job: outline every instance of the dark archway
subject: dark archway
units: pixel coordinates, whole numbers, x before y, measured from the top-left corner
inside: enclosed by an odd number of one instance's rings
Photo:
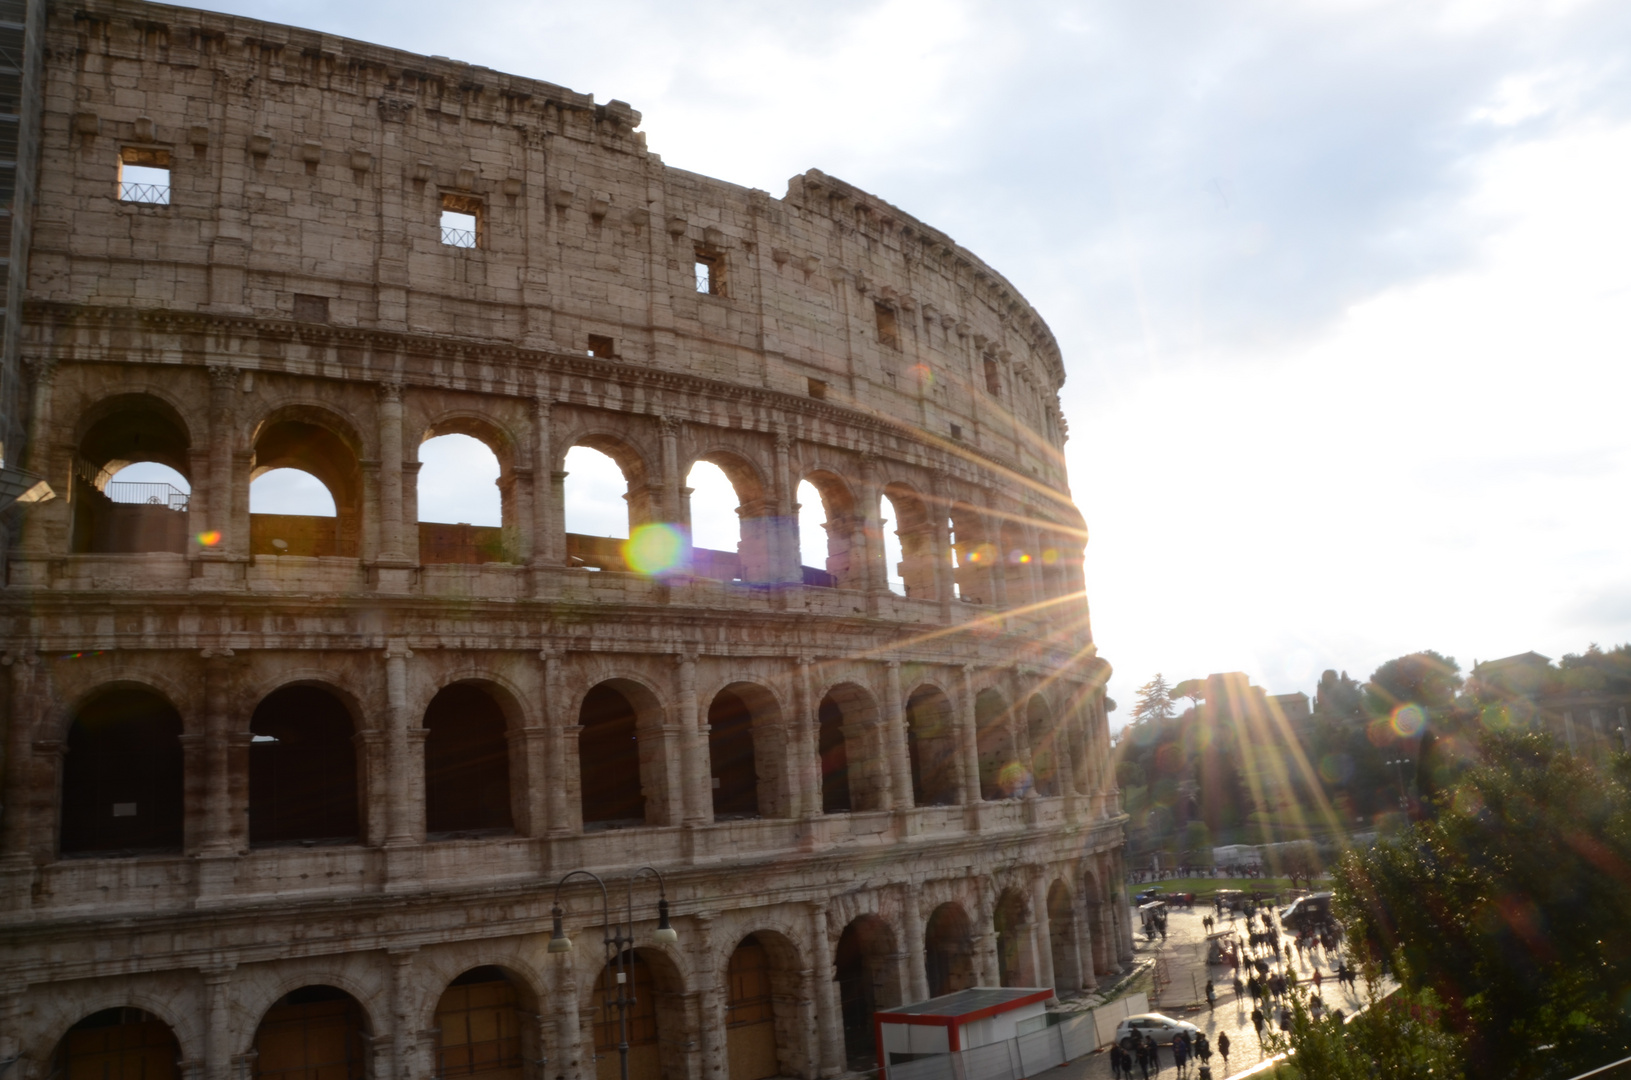
[[[451,982],[439,1000],[435,1015],[437,1078],[479,1077],[485,1080],[523,1080],[530,1042],[525,1021],[531,1009],[522,1009],[523,989],[497,966],[482,966],[466,972]]]
[[[276,469],[293,469],[315,478],[327,491],[334,503],[334,517],[321,513],[251,513],[251,551],[257,555],[332,556],[356,557],[360,551],[362,532],[362,467],[352,441],[329,425],[332,418],[316,410],[297,409],[264,425],[257,434],[251,468],[251,482]]]
[[[179,851],[183,846],[184,766],[181,744],[182,720],[174,708],[160,696],[144,689],[121,688],[102,693],[80,708],[68,730],[61,794],[61,852],[65,855],[100,855]]]
[[[634,1000],[627,1013],[629,1080],[684,1080],[686,1075],[685,1044],[686,1017],[683,990],[678,973],[671,960],[656,950],[636,949],[624,954],[628,979],[624,992]],[[614,966],[608,963],[597,978],[592,1000],[596,1080],[619,1080],[620,1070],[618,1011],[613,1004],[617,995]]]
[[[928,921],[925,931],[925,965],[930,997],[935,997],[974,986],[976,982],[974,967],[971,923],[962,906],[954,901],[937,906]]]
[[[876,1051],[872,1018],[874,1011],[895,1007],[901,1003],[897,967],[894,961],[895,939],[890,927],[878,915],[859,916],[845,927],[837,943],[835,958],[836,980],[838,984],[846,1057],[851,1071],[864,1071],[876,1066]]]
[[[1031,749],[1032,779],[1036,793],[1045,796],[1056,796],[1062,794],[1059,765],[1061,756],[1069,751],[1066,742],[1059,731],[1047,702],[1039,695],[1032,695],[1027,706],[1027,730]]]
[[[987,801],[997,801],[1017,795],[1021,786],[1017,759],[1009,726],[1008,705],[997,691],[986,689],[976,696],[976,734],[979,762],[981,797]]]
[[[789,1037],[801,1029],[798,1008],[801,964],[796,950],[784,936],[773,932],[761,931],[744,938],[733,951],[727,965],[726,1040],[729,1080],[767,1080],[771,1077],[798,1075],[798,1047],[790,1044]]]
[[[476,684],[460,683],[444,688],[433,698],[426,711],[423,725],[428,729],[425,745],[426,827],[428,834],[475,833],[495,834],[514,830],[505,713],[493,696]]]
[[[366,1016],[358,1002],[347,993],[332,986],[320,985],[298,988],[277,1001],[266,1013],[255,1033],[254,1080],[361,1080],[370,1075],[369,1062],[372,1039]]]
[[[1063,881],[1055,880],[1048,893],[1048,910],[1050,941],[1055,990],[1057,994],[1077,991],[1085,985],[1078,945],[1074,907],[1068,888]]]
[[[844,711],[830,695],[823,698],[818,711],[819,727],[818,751],[820,759],[823,813],[828,814],[853,811],[854,807],[849,779],[849,766],[844,729]]]
[[[950,805],[958,802],[958,759],[955,719],[951,703],[941,691],[932,687],[922,687],[911,695],[906,706],[908,749],[915,806]]]
[[[993,915],[993,926],[996,936],[999,984],[1004,987],[1033,986],[1035,981],[1030,962],[1029,922],[1024,896],[1016,890],[1004,890],[998,900]]]
[[[583,824],[586,828],[596,826],[645,824],[646,800],[642,787],[637,729],[638,717],[634,706],[622,692],[606,683],[589,690],[580,709],[579,762]]]
[[[251,718],[249,825],[251,845],[270,845],[309,842],[356,843],[359,835],[358,767],[353,742],[355,728],[350,710],[328,689],[310,685],[293,685],[276,690],[260,702]]]
[[[760,815],[759,782],[755,756],[755,718],[753,712],[739,694],[727,689],[716,695],[708,710],[708,740],[713,790],[713,811],[716,818],[755,817]]]
[[[180,1047],[174,1033],[162,1020],[137,1008],[111,1008],[94,1013],[72,1026],[58,1043],[51,1061],[50,1080],[177,1080],[179,1074]]]

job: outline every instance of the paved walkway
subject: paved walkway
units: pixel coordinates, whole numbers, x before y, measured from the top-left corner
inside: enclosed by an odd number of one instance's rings
[[[1135,950],[1139,959],[1158,957],[1165,960],[1172,979],[1162,997],[1152,993],[1152,1010],[1193,1023],[1204,1032],[1215,1049],[1211,1062],[1213,1076],[1219,1080],[1240,1074],[1260,1063],[1265,1056],[1251,1021],[1251,997],[1245,993],[1236,1001],[1229,968],[1214,964],[1209,970],[1217,986],[1217,1004],[1210,1012],[1204,1004],[1205,973],[1193,981],[1203,991],[1198,1002],[1191,1004],[1191,973],[1185,966],[1200,948],[1203,953],[1206,934],[1200,919],[1212,910],[1198,905],[1193,913],[1174,911],[1169,913],[1168,936],[1164,945],[1158,937],[1153,946],[1139,933]],[[1042,1074],[1035,1080],[1110,1080],[1109,1054],[1102,1050]],[[1321,995],[1327,1005],[1351,1014],[1363,1003],[1358,993],[1339,987],[1335,978],[1336,957],[1327,957],[1321,952],[1318,966],[1323,976]],[[1310,982],[1316,966],[1306,956],[1300,960],[1290,950],[1300,986]],[[1160,1049],[1160,1066],[1150,1074],[1177,1080],[1169,1047]],[[1227,1032],[1232,1045],[1227,1070],[1216,1050],[1218,1034]],[[1246,934],[1244,919],[1237,916],[1234,927],[1242,937]],[[1194,1063],[1185,1070],[1190,1079],[1199,1075]],[[1271,970],[1285,971],[1283,961]],[[1225,916],[1221,929],[1231,926]],[[1265,958],[1273,961],[1273,953],[1264,953]],[[1205,970],[1204,957],[1199,966]]]

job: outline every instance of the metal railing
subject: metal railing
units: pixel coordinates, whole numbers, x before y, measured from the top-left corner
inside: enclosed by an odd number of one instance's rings
[[[104,493],[114,503],[160,505],[176,511],[184,511],[188,508],[189,494],[162,482],[111,481],[106,484]]]
[[[168,184],[137,183],[120,181],[120,202],[168,205],[170,201],[170,188]]]
[[[446,245],[464,248],[476,248],[476,232],[472,230],[461,229],[444,226],[441,229],[442,243]]]

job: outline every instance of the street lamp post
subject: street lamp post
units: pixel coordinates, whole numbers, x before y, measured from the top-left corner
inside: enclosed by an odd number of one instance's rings
[[[603,942],[607,955],[607,965],[615,971],[616,998],[609,1004],[615,1005],[618,1014],[620,1071],[621,1080],[629,1079],[627,1014],[630,1007],[636,1003],[632,984],[628,978],[628,950],[634,945],[633,928],[633,881],[648,873],[656,877],[659,885],[659,922],[653,937],[658,943],[671,944],[678,940],[677,932],[670,926],[665,882],[659,870],[643,865],[627,878],[626,923],[611,921],[609,899],[605,882],[593,872],[581,869],[568,872],[557,883],[552,915],[552,931],[547,952],[554,954],[564,954],[572,951],[573,945],[562,929],[564,913],[560,905],[561,889],[568,880],[576,876],[591,878],[601,888],[603,911]]]

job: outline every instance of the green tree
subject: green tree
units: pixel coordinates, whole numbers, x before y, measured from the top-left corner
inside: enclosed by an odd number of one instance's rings
[[[1138,696],[1132,716],[1133,723],[1148,722],[1159,722],[1172,719],[1176,714],[1171,698],[1171,689],[1161,674],[1157,673],[1151,680],[1139,688],[1137,692]]]
[[[1402,704],[1414,704],[1432,712],[1445,713],[1454,706],[1456,694],[1462,683],[1457,662],[1432,650],[1426,650],[1387,661],[1373,672],[1365,688],[1368,707],[1374,715],[1386,715]]]
[[[1464,1074],[1479,1080],[1532,1080],[1570,1076],[1631,1054],[1631,950],[1624,945],[1631,922],[1631,760],[1623,756],[1603,770],[1556,750],[1544,735],[1485,735],[1471,751],[1456,782],[1434,802],[1431,816],[1372,849],[1349,852],[1335,874],[1338,905],[1349,927],[1350,943],[1366,961],[1390,961],[1410,1002],[1442,1002],[1433,1030],[1455,1040]],[[1385,1032],[1397,1035],[1399,1020],[1394,1016]],[[1356,1038],[1354,1054],[1372,1051]]]

